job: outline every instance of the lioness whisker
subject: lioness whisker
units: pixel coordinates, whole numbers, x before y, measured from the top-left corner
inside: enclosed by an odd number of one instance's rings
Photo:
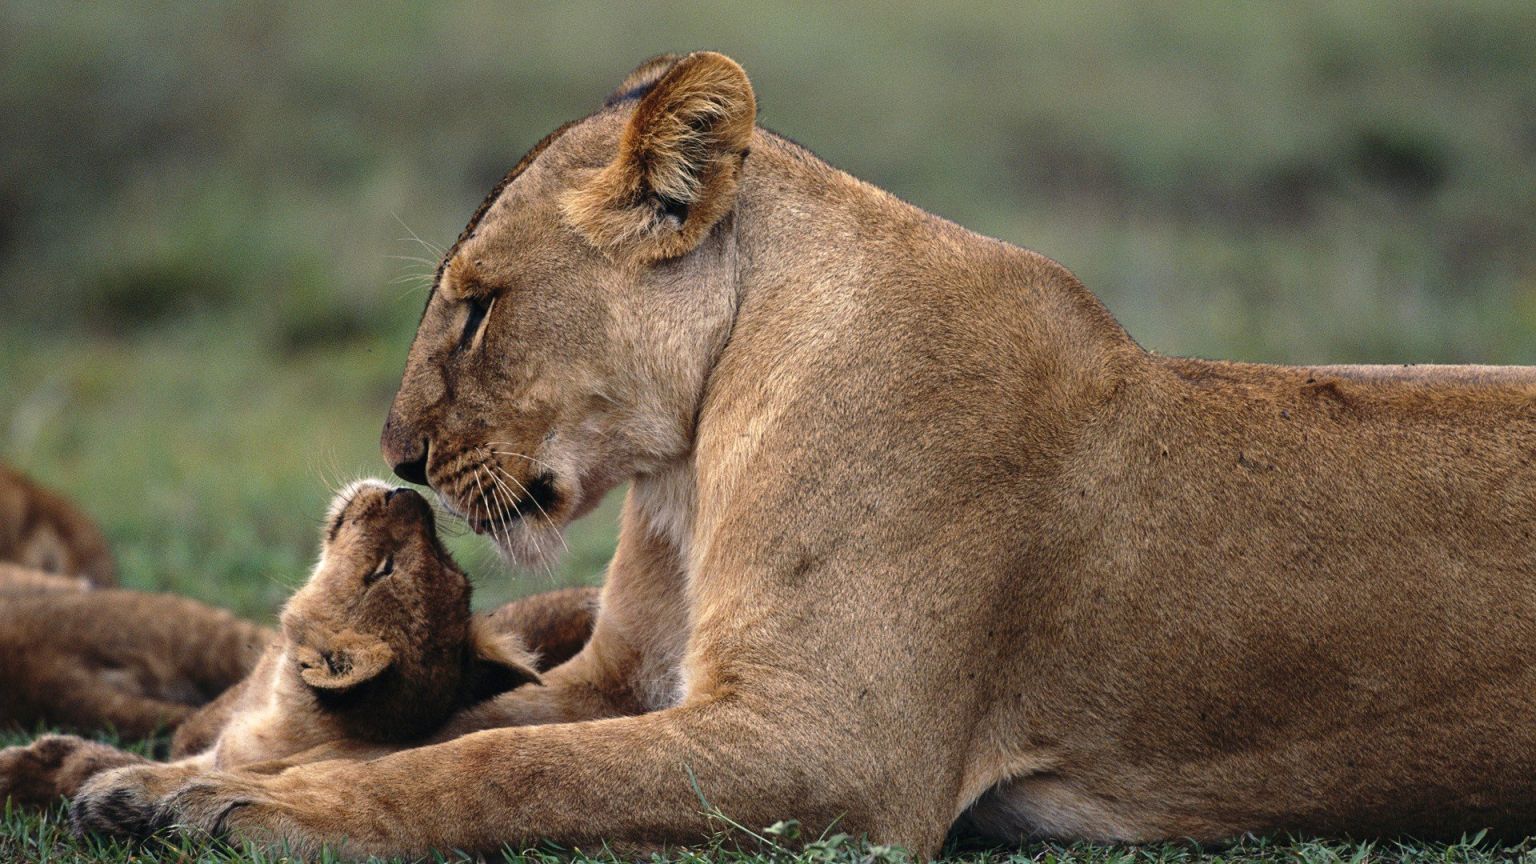
[[[417,263],[421,263],[431,267],[435,270],[438,262],[434,260],[414,256],[386,255],[386,259]]]
[[[549,563],[550,556],[545,553],[544,546],[536,530],[530,527],[526,535],[534,548],[534,555],[546,572],[547,577],[553,582],[556,578],[552,568]],[[516,502],[516,498],[510,488],[492,473],[488,473],[489,478],[505,493],[508,500]],[[510,547],[510,530],[511,514],[507,518],[508,544]],[[485,466],[494,471],[499,471],[499,467],[487,462]],[[506,476],[516,482],[510,475]],[[517,512],[514,505],[513,510]],[[560,538],[563,545],[564,540]],[[566,547],[568,553],[570,548]]]
[[[536,497],[517,478],[495,464],[489,465],[493,472],[499,473],[516,484],[526,498],[533,503],[543,517],[554,531],[557,538],[569,555],[570,550],[558,525],[541,505]]]
[[[479,477],[479,471],[471,472],[471,479],[474,481],[477,493],[476,503],[485,511],[487,521],[492,522],[493,532],[494,534],[494,521],[491,515],[489,505],[486,500],[486,496]],[[467,518],[472,520],[475,517],[473,505],[468,509]]]
[[[519,452],[491,449],[492,454],[500,455],[511,456],[525,460],[541,466],[552,472],[558,473],[554,467],[548,463],[538,459]],[[509,442],[487,442],[490,447],[493,448],[498,445],[505,446],[514,446]]]
[[[410,238],[399,238],[402,242],[408,239],[413,240],[429,252],[441,259],[447,250],[422,238],[396,213],[390,213],[398,224],[408,232]]]
[[[510,501],[515,500],[510,490],[492,475],[486,475],[494,482],[493,493],[497,495],[498,507],[502,508],[500,523],[503,528],[504,543],[501,548],[510,549],[512,545],[511,533],[512,529],[511,525],[516,508],[509,505],[502,506],[502,494],[495,491],[498,486],[505,494],[506,500]],[[549,567],[543,548],[536,534],[530,533],[528,537],[534,548],[534,558],[540,562],[544,567],[549,578],[553,579],[553,574]],[[496,531],[493,526],[493,537]]]

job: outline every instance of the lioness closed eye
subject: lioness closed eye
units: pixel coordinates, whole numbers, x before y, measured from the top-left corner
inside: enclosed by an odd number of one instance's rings
[[[525,652],[517,636],[493,631],[489,618],[471,615],[469,581],[437,539],[430,505],[416,492],[363,480],[337,496],[327,517],[322,556],[307,584],[290,598],[281,615],[281,638],[268,649],[248,678],[223,698],[232,700],[229,718],[207,751],[166,765],[145,763],[141,758],[71,736],[52,736],[0,754],[0,777],[33,774],[11,781],[20,800],[41,802],[71,793],[92,775],[119,764],[167,783],[213,767],[276,771],[291,764],[341,756],[357,757],[382,753],[431,733],[454,711],[538,678],[533,657]]]

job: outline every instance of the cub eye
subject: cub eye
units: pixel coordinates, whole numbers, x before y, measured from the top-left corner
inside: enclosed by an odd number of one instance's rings
[[[393,556],[391,555],[385,558],[372,572],[365,577],[365,585],[370,585],[382,578],[388,576],[393,572],[394,566]]]
[[[494,298],[477,296],[467,298],[465,302],[468,312],[463,330],[458,345],[460,351],[468,348],[482,327],[494,302]]]

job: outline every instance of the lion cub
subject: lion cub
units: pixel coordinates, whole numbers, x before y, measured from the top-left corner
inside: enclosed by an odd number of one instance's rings
[[[370,480],[354,484],[335,498],[329,513],[321,558],[307,584],[291,597],[280,616],[282,639],[268,650],[233,702],[233,713],[207,754],[214,767],[223,768],[289,758],[319,748],[353,752],[413,741],[431,733],[456,710],[539,678],[534,661],[514,634],[499,634],[470,612],[470,581],[437,539],[431,507],[417,492]]]
[[[9,466],[0,463],[0,561],[18,565],[28,570],[82,578],[92,585],[107,586],[116,584],[116,568],[105,537],[94,522],[62,495],[45,488]],[[0,590],[20,584],[27,573],[13,570],[0,574]],[[33,578],[31,588],[45,580]]]
[[[418,493],[370,480],[356,483],[335,497],[327,517],[320,559],[307,583],[290,598],[281,614],[281,636],[269,646],[248,677],[218,699],[220,721],[205,750],[166,765],[73,736],[45,736],[28,747],[0,751],[0,799],[9,794],[21,803],[44,803],[75,792],[90,776],[112,768],[150,772],[165,783],[213,768],[277,771],[294,764],[330,758],[368,758],[425,738],[457,710],[538,678],[534,661],[515,635],[496,632],[486,617],[470,614],[470,582],[437,539],[431,507]]]

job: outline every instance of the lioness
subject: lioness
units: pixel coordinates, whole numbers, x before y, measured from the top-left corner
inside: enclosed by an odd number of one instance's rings
[[[430,507],[418,493],[364,480],[338,494],[327,517],[322,556],[308,582],[288,600],[281,615],[282,636],[268,645],[251,674],[219,700],[229,704],[220,728],[201,753],[167,764],[156,764],[134,754],[71,736],[48,736],[29,745],[0,751],[0,801],[8,794],[21,803],[40,804],[71,794],[94,775],[114,767],[146,782],[172,783],[215,767],[273,771],[295,764],[327,758],[380,755],[434,731],[456,710],[538,678],[535,658],[525,650],[517,632],[496,629],[490,617],[470,615],[470,582],[438,540]]]
[[[116,584],[116,567],[105,538],[95,523],[78,508],[61,495],[40,485],[13,468],[0,463],[0,561],[50,573],[84,578],[93,585],[106,586]],[[0,573],[0,591],[10,582],[14,585],[20,577],[12,573]]]
[[[965,231],[834,169],[790,141],[754,126],[754,93],[738,64],[716,53],[646,62],[593,115],[558,129],[526,155],[481,207],[442,263],[383,433],[382,452],[401,477],[424,484],[513,556],[533,556],[617,482],[633,481],[594,637],[576,658],[477,713],[489,730],[374,760],[317,762],[268,777],[215,771],[168,793],[127,784],[92,789],[135,804],[122,820],[77,801],[77,824],[111,831],[164,820],[307,848],[336,843],[349,854],[492,849],[547,838],[563,844],[692,842],[711,828],[699,795],[748,827],[794,817],[813,832],[829,824],[931,857],[957,822],[1007,841],[1034,834],[1110,840],[1217,839],[1248,831],[1446,834],[1484,827],[1526,833],[1536,820],[1536,371],[1477,367],[1283,367],[1164,358],[1140,348],[1072,274],[1043,256]]]

